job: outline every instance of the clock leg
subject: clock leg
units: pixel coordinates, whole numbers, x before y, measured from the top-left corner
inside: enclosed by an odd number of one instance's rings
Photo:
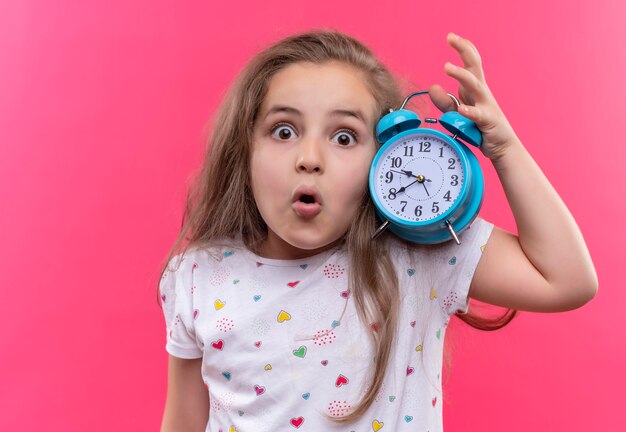
[[[458,238],[458,237],[451,224],[447,219],[446,222],[448,229],[450,232],[452,236],[458,245],[462,244]]]
[[[372,241],[373,240],[379,236],[388,226],[390,223],[389,219],[388,221],[387,219],[375,232],[372,237]]]

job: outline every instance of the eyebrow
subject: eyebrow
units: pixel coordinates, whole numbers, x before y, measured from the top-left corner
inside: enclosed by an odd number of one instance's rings
[[[335,117],[353,117],[361,121],[362,123],[367,124],[365,118],[360,110],[340,109],[336,109],[330,112],[330,116]],[[266,118],[271,114],[280,112],[284,112],[293,114],[301,116],[303,114],[295,108],[289,106],[281,105],[276,105],[269,109],[267,113],[264,118]]]

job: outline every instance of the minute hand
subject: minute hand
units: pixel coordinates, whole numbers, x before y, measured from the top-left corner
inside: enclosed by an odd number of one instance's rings
[[[397,192],[397,193],[404,192],[406,189],[407,188],[414,184],[418,182],[418,180],[416,180],[414,181],[406,186],[406,187],[404,186],[400,188]]]

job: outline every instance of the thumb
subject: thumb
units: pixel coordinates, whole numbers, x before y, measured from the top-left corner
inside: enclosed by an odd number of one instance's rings
[[[458,110],[456,104],[451,97],[450,97],[442,86],[438,84],[433,84],[429,89],[429,94],[432,101],[435,106],[442,112],[454,111]]]

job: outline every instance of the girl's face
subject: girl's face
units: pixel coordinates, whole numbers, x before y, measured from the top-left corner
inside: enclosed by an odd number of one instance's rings
[[[261,215],[268,226],[268,237],[259,252],[263,257],[279,259],[297,259],[315,254],[329,247],[343,235],[354,220],[367,186],[369,168],[377,147],[372,132],[374,127],[376,104],[360,72],[349,65],[338,62],[329,62],[321,65],[305,62],[290,65],[276,73],[270,81],[267,94],[260,108],[254,127],[251,158],[251,181],[254,198]]]

